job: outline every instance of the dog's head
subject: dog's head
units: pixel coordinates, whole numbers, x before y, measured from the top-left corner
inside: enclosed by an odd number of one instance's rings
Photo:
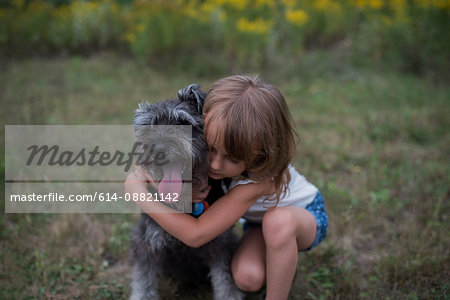
[[[192,177],[192,190],[197,191],[206,185],[208,180],[206,160],[207,148],[203,130],[202,106],[206,95],[197,84],[192,84],[178,91],[178,98],[164,101],[153,104],[147,102],[141,103],[135,113],[133,124],[135,128],[136,141],[143,145],[138,151],[145,154],[141,167],[156,181],[160,181],[158,193],[172,193],[176,191],[181,193],[183,179]],[[188,189],[182,191],[189,193]]]

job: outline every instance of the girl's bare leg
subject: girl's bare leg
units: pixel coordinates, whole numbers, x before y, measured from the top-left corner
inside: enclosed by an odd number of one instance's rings
[[[233,257],[231,267],[234,280],[239,288],[244,291],[257,291],[262,287],[265,282],[265,274],[266,270],[265,261],[266,257],[264,239],[261,227],[252,227],[247,230],[242,238],[238,247]]]
[[[279,300],[288,298],[289,293],[296,270],[298,261],[298,250],[308,249],[312,244],[316,235],[316,222],[313,216],[305,209],[298,207],[276,207],[265,213],[263,220],[263,233],[266,249],[266,266],[267,290],[266,299],[274,299]]]

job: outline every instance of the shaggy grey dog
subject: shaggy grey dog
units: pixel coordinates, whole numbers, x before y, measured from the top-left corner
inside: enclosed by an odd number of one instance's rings
[[[132,268],[131,294],[130,299],[159,299],[158,290],[158,279],[167,276],[178,278],[194,284],[209,279],[211,283],[215,299],[243,299],[243,294],[236,286],[232,277],[230,269],[231,256],[237,244],[237,237],[231,228],[210,242],[198,248],[191,248],[169,234],[147,215],[143,213],[137,225],[133,230],[131,239],[130,260]],[[182,194],[194,192],[204,188],[208,181],[206,161],[207,147],[203,131],[202,109],[205,93],[200,90],[198,85],[194,84],[178,91],[178,98],[154,104],[145,103],[140,105],[135,114],[134,120],[136,140],[148,144],[154,143],[151,139],[156,136],[160,137],[158,144],[159,150],[164,151],[170,162],[179,162],[186,161],[186,156],[192,157],[192,165],[169,164],[164,167],[151,166],[143,164],[143,169],[147,172],[157,181],[165,179],[170,182],[174,178],[168,178],[166,173],[170,173],[177,178],[189,178],[192,173],[192,190],[184,188]],[[139,125],[192,125],[192,136],[178,133],[171,126],[166,129],[162,126],[157,126],[161,132],[149,134],[147,130]]]

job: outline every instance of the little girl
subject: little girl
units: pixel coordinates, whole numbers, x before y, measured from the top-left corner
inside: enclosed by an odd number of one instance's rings
[[[212,86],[205,100],[203,112],[205,120],[205,135],[210,148],[208,156],[210,178],[222,181],[222,186],[226,194],[215,202],[209,209],[198,218],[183,214],[176,214],[167,208],[167,214],[149,213],[152,218],[167,231],[189,246],[198,247],[210,241],[236,223],[243,216],[247,222],[244,227],[245,232],[232,260],[231,268],[237,286],[244,291],[258,291],[266,282],[266,299],[287,299],[297,266],[298,258],[298,251],[310,250],[324,239],[328,225],[328,219],[320,192],[291,166],[295,148],[294,138],[295,134],[286,101],[278,89],[255,78],[244,76],[231,76],[217,81]],[[151,180],[139,169],[129,175],[125,184],[126,193],[146,193],[146,181]],[[138,203],[144,211],[146,203]]]

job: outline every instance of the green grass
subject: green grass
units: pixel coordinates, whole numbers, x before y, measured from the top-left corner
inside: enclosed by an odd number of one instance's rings
[[[287,98],[300,138],[295,165],[306,177],[320,188],[326,200],[330,223],[327,239],[313,251],[300,254],[297,274],[291,292],[291,299],[448,299],[450,291],[449,187],[450,177],[449,159],[450,147],[450,89],[446,83],[385,70],[371,70],[349,67],[346,62],[315,54],[304,58],[302,63],[260,73],[261,77],[277,85]],[[4,214],[0,221],[0,299],[64,298],[85,299],[123,299],[129,296],[127,255],[129,234],[138,216],[133,215],[57,214],[53,215]],[[131,60],[111,54],[103,54],[88,58],[77,57],[21,60],[2,62],[0,98],[3,109],[0,114],[5,124],[129,124],[139,101],[146,100],[154,101],[176,96],[176,89],[197,81],[206,89],[214,80],[226,74],[219,74],[213,78],[202,78],[189,73],[150,69]],[[164,287],[168,299],[186,295],[186,287],[170,281]],[[187,298],[208,299],[210,295],[207,285]],[[4,159],[0,167],[4,174]]]

